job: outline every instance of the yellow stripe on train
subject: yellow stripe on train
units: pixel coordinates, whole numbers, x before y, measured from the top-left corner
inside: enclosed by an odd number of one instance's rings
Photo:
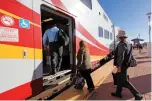
[[[42,49],[35,49],[35,57],[34,54],[34,48],[23,47],[21,46],[16,46],[10,45],[0,44],[0,58],[9,58],[13,59],[11,58],[16,59],[35,59],[33,58],[38,59],[42,59]],[[25,58],[24,56],[24,51],[26,54]]]
[[[8,45],[4,44],[0,44],[0,58],[10,58],[17,59],[15,58],[20,59],[25,59],[23,58],[30,59],[34,59],[34,56],[35,58],[36,59],[42,59],[42,49],[35,49],[35,56],[34,55],[34,48],[31,48],[19,46]],[[103,58],[105,56],[97,56],[91,55],[91,59],[95,60],[99,60]],[[24,52],[26,52],[27,56],[25,58],[24,56]]]

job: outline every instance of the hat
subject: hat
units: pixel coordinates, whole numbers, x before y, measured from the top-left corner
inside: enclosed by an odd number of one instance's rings
[[[118,33],[117,37],[120,37],[118,38],[122,37],[127,38],[128,37],[125,32],[124,30],[119,30]]]

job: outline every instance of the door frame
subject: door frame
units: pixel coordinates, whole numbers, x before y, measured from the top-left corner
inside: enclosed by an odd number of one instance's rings
[[[70,67],[72,71],[73,69],[74,68],[76,63],[75,59],[77,59],[75,57],[76,49],[75,34],[75,19],[66,13],[61,12],[61,11],[56,10],[52,7],[53,6],[47,3],[48,4],[45,3],[44,5],[43,2],[40,6],[40,9],[42,9],[46,11],[55,15],[60,16],[67,19],[68,21],[69,24],[70,22],[69,29],[69,38],[70,40],[69,45],[70,59]],[[40,16],[42,16],[41,13],[40,11]],[[41,33],[42,35],[42,30]]]

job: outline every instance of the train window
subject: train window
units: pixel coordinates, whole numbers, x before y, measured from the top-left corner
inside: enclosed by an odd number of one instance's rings
[[[90,9],[92,9],[92,0],[79,0]]]
[[[105,39],[109,39],[109,32],[106,30],[104,30],[104,37]]]
[[[102,27],[98,27],[98,31],[99,37],[103,37],[103,28]]]
[[[110,38],[112,41],[113,37],[113,33],[110,33]]]
[[[103,17],[108,23],[108,18],[103,12]]]
[[[101,15],[100,11],[99,14],[100,15]]]

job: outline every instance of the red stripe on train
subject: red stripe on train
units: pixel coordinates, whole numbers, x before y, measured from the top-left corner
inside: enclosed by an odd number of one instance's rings
[[[41,29],[40,27],[36,27],[36,26],[30,24],[30,29],[20,28],[19,25],[19,21],[18,19],[14,19],[15,22],[13,26],[11,26],[11,28],[15,28],[19,30],[19,42],[5,42],[1,41],[2,44],[4,44],[18,46],[33,48],[35,47],[36,48],[40,49],[42,48],[41,41],[42,41],[41,36],[42,38],[41,33]],[[7,27],[9,26],[5,26],[2,22],[0,22],[0,26]],[[4,15],[0,13],[0,18]]]
[[[83,37],[84,36],[89,40],[95,44],[99,47],[107,51],[108,51],[108,48],[107,48],[99,43],[92,35],[91,37],[91,33],[89,33],[77,20],[76,24],[76,28],[82,35],[83,33]]]
[[[67,11],[69,11],[67,9],[60,0],[51,0],[53,4],[57,6],[58,7],[59,7],[64,10]]]
[[[12,2],[7,1],[3,1],[1,4],[0,7],[2,4],[3,3],[9,3],[7,4],[11,5],[11,7],[7,7],[3,5],[2,8],[14,14],[16,14],[25,18],[32,20],[32,10],[31,10],[28,8],[19,3],[14,1]],[[79,23],[77,23],[77,28],[80,33],[81,33],[94,43],[98,45],[99,47],[107,50],[108,52],[108,49],[106,48],[98,42],[97,42],[95,38],[93,38],[87,30]],[[20,37],[22,39],[23,36],[23,42],[15,43],[11,43],[13,45],[23,46],[33,48],[33,42],[32,44],[30,38],[32,38],[32,37],[27,35],[30,33],[25,30],[23,32],[23,29],[20,31],[25,33],[26,34],[22,36],[22,33]],[[35,28],[34,26],[34,30],[35,34],[34,34],[36,38],[34,38],[36,42],[35,45],[37,46],[34,48],[39,48],[43,47],[41,45],[41,40],[42,42],[40,35],[41,37],[41,33],[40,28]],[[65,6],[64,6],[60,0],[52,0],[53,3],[59,7],[64,8],[62,9],[67,10]],[[33,12],[35,16],[34,16],[35,18],[33,19],[36,19],[36,17],[38,21],[38,18],[40,22],[40,15],[35,12]],[[28,41],[25,37],[29,38],[29,39]],[[17,10],[19,6],[19,8],[22,8],[18,10]],[[12,8],[14,9],[9,9]],[[8,44],[9,44],[9,43],[5,43]],[[24,10],[24,14],[23,12]],[[27,44],[24,44],[25,43]]]
[[[19,28],[19,21],[18,19],[14,19],[15,23],[12,27],[15,28],[19,29],[19,42],[1,42],[2,44],[6,44],[10,45],[19,46],[25,47],[34,48],[34,44],[35,46],[35,48],[40,48],[41,50],[42,46],[42,38],[41,31],[39,27],[36,27],[32,25],[30,25],[30,29],[27,29]],[[87,45],[90,47],[88,47],[90,50],[90,54],[93,55],[105,55],[104,51],[101,50],[90,44]],[[78,45],[80,40],[77,36],[76,38],[77,48],[75,49],[78,49],[79,45]],[[4,25],[3,25],[0,21],[0,26],[1,26],[8,27]],[[2,14],[0,14],[0,17],[4,15]],[[34,31],[34,35],[33,33]],[[33,38],[34,36],[34,40]]]
[[[16,15],[25,19],[27,19],[31,21],[33,21],[33,17],[31,16],[34,16],[34,20],[36,24],[40,25],[41,23],[40,24],[41,19],[40,21],[40,15],[27,7],[22,4],[18,2],[16,1],[18,0],[2,0],[0,4],[0,8],[6,11]],[[32,4],[31,5],[32,7]]]
[[[32,81],[19,86],[11,89],[0,94],[0,100],[23,100],[28,98],[31,97],[35,96],[39,94],[43,91],[43,82],[42,78],[37,79]],[[92,65],[98,61],[94,61],[90,63],[92,64]]]
[[[23,100],[31,96],[34,96],[40,93],[41,91],[42,93],[43,87],[43,82],[42,78],[38,78],[40,79],[37,79],[27,83],[14,88],[0,94],[0,100]]]
[[[100,56],[104,56],[108,54],[107,50],[106,52],[90,44],[86,42],[84,43],[87,43],[87,45],[89,49],[90,55]],[[78,52],[79,46],[79,42],[82,40],[80,38],[76,37],[76,52]]]
[[[99,47],[107,51],[108,51],[110,50],[101,44],[92,36],[91,35],[80,23],[80,22],[77,21],[76,24],[76,29],[88,39],[98,46]],[[61,1],[62,0],[51,0],[53,4],[57,6],[58,7],[62,8],[62,9],[67,11],[68,13],[68,10]]]

